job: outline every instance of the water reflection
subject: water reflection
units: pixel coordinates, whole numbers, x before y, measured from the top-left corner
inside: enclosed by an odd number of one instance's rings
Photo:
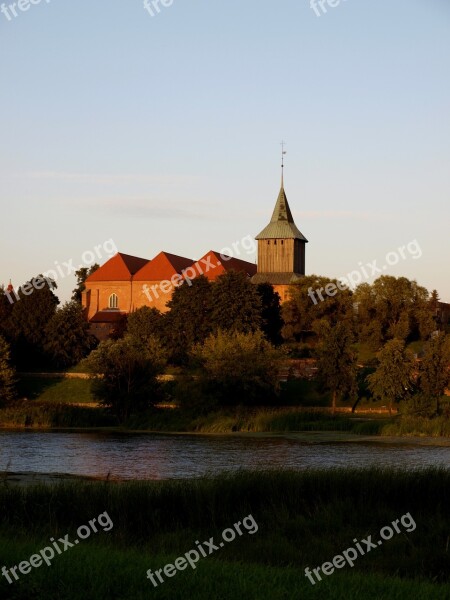
[[[308,443],[287,437],[200,436],[130,435],[95,433],[0,432],[0,471],[51,473],[63,473],[104,477],[109,474],[113,477],[135,479],[151,479],[184,478],[239,469],[290,468],[300,470],[311,467],[367,466],[372,465],[394,466],[411,469],[426,466],[450,466],[450,447],[355,443]]]

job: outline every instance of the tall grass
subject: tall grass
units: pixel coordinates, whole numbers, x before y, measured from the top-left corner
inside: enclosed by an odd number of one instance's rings
[[[59,558],[50,569],[42,568],[10,588],[0,580],[0,597],[7,599],[43,598],[65,600],[167,598],[193,598],[286,598],[290,597],[342,599],[377,598],[447,598],[445,587],[424,584],[424,579],[436,582],[449,582],[450,471],[435,469],[420,470],[410,473],[397,470],[372,468],[367,470],[355,469],[253,472],[241,472],[194,480],[117,483],[112,482],[66,483],[53,486],[14,487],[0,486],[0,564],[16,565],[47,544],[50,537],[75,536],[76,528],[107,510],[114,524],[112,531],[100,532]],[[200,564],[197,572],[181,573],[155,591],[145,578],[146,568],[159,568],[194,547],[195,540],[218,539],[223,530],[251,513],[258,525],[257,533],[240,537]],[[346,568],[314,587],[305,580],[303,570],[321,565],[353,544],[352,540],[373,536],[376,541],[380,529],[409,512],[418,526],[412,533],[403,532],[356,561],[353,569]],[[421,578],[423,583],[399,581],[397,577]]]

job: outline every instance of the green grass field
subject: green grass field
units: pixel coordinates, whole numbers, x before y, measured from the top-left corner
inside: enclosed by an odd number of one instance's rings
[[[450,471],[430,470],[413,473],[379,469],[349,470],[332,471],[239,473],[195,480],[129,483],[98,482],[29,487],[0,487],[0,565],[15,566],[49,544],[49,537],[76,537],[76,528],[106,511],[115,525],[109,532],[101,531],[54,559],[51,567],[41,566],[12,584],[0,577],[0,597],[9,600],[41,599],[70,600],[138,600],[151,597],[162,599],[295,598],[320,599],[441,599],[450,598],[450,559],[448,550],[450,525]],[[189,568],[155,588],[146,577],[146,569],[158,570],[196,546],[195,540],[221,540],[221,532],[251,513],[259,528],[252,536],[248,532],[199,562],[195,571]],[[415,530],[398,534],[356,561],[353,569],[348,566],[313,586],[304,575],[305,567],[315,568],[369,535],[378,540],[380,529],[409,512],[416,525]]]

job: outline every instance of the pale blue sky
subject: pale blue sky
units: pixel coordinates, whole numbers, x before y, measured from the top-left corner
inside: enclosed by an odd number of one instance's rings
[[[10,21],[0,12],[0,241],[0,282],[17,284],[70,258],[78,265],[84,252],[112,237],[121,252],[151,258],[161,250],[198,258],[211,249],[220,249],[262,229],[269,220],[279,190],[280,139],[287,140],[285,188],[298,227],[308,239],[306,272],[338,277],[376,259],[383,266],[385,255],[416,239],[423,251],[420,260],[409,256],[384,272],[414,278],[430,289],[437,288],[443,300],[450,301],[448,262],[450,251],[450,2],[446,0],[347,0],[318,18],[306,0],[176,0],[152,19],[139,0],[44,0]],[[73,276],[60,281],[60,297],[66,300],[75,284]]]

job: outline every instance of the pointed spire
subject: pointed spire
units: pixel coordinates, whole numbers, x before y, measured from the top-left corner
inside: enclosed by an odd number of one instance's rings
[[[9,282],[9,286],[8,284],[7,291],[10,292],[14,290],[12,289],[14,289],[10,278]]]

